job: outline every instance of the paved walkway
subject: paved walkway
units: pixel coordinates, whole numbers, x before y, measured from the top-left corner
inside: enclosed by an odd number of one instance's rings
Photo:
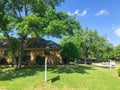
[[[110,68],[110,65],[108,64],[97,63],[93,63],[92,65],[105,68]],[[118,66],[114,65],[114,67],[112,64],[111,68],[116,68]]]

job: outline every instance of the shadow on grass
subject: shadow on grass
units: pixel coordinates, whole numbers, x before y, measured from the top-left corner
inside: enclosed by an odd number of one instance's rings
[[[65,73],[69,74],[73,73],[77,73],[86,74],[84,73],[89,74],[87,71],[88,70],[95,70],[90,66],[82,66],[78,65],[77,67],[67,67],[69,66],[65,67],[67,66],[63,67],[58,67],[58,68],[53,70],[53,69],[50,68],[49,70],[53,73],[57,73],[60,74]]]
[[[39,72],[43,72],[44,70],[44,66],[40,66],[38,67],[25,67],[18,71],[14,71],[14,69],[12,68],[0,68],[0,81],[3,81],[10,80],[22,77],[33,76],[37,73]],[[87,73],[88,74],[87,70],[94,70],[92,67],[88,66],[83,66],[73,67],[75,68],[71,67],[67,67],[66,66],[64,67],[63,67],[59,66],[61,67],[57,66],[48,66],[48,72],[53,73],[60,74],[65,73],[69,74],[74,73],[80,73],[84,74]],[[55,77],[51,78],[51,81],[54,82],[60,79],[59,77]]]
[[[57,81],[60,80],[60,76],[59,75],[57,76],[52,78],[48,80],[47,79],[47,83],[49,81],[53,82],[52,83]]]
[[[36,74],[37,72],[42,71],[43,71],[43,67],[25,67],[20,70],[16,71],[12,68],[0,68],[0,81],[3,81],[10,80],[22,77],[32,76]]]

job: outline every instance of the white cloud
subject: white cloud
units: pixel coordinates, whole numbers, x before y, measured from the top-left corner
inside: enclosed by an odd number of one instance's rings
[[[79,10],[77,10],[74,12],[74,16],[75,15],[79,16]]]
[[[72,16],[77,15],[75,16],[79,16],[79,10],[75,10],[75,12],[71,13],[72,12],[68,12],[68,15]]]
[[[72,16],[73,14],[71,12],[67,12],[69,16]]]
[[[106,15],[110,14],[105,10],[100,10],[99,12],[95,14],[95,16]]]
[[[83,12],[78,15],[82,16],[85,16],[87,14],[87,10],[84,10]]]
[[[75,10],[75,12],[71,13],[72,12],[68,12],[68,15],[73,16],[85,16],[87,14],[87,10],[82,11],[84,12],[79,13],[79,10]]]
[[[114,31],[114,33],[115,35],[119,37],[120,37],[120,27],[118,28]]]

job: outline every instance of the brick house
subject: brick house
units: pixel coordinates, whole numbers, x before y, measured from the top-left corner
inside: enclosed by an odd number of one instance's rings
[[[24,50],[24,56],[28,58],[29,58],[29,63],[32,64],[36,64],[36,58],[37,56],[46,57],[45,53],[44,52],[46,49],[46,47],[49,47],[50,53],[49,57],[48,64],[62,64],[62,60],[60,54],[60,50],[61,46],[54,42],[50,40],[46,40],[42,38],[28,38],[27,41],[26,45],[27,45]],[[9,57],[11,57],[8,50],[7,49],[8,43],[7,39],[0,39],[0,59],[5,60],[8,62],[6,63],[10,63],[11,58]],[[16,56],[18,57],[18,49],[16,52]],[[26,61],[28,60],[23,60]],[[25,57],[24,59],[26,59]]]

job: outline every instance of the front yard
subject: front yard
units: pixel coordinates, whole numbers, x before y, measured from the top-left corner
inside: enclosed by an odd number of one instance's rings
[[[118,77],[116,69],[108,69],[91,66],[86,66],[80,65],[77,67],[56,67],[52,67],[54,66],[48,67],[47,80],[47,81],[45,84],[44,79],[44,68],[43,66],[39,67],[35,67],[23,68],[22,70],[18,71],[14,71],[13,68],[7,68],[1,67],[0,70],[0,90],[62,90],[100,90],[120,90],[120,77]]]

